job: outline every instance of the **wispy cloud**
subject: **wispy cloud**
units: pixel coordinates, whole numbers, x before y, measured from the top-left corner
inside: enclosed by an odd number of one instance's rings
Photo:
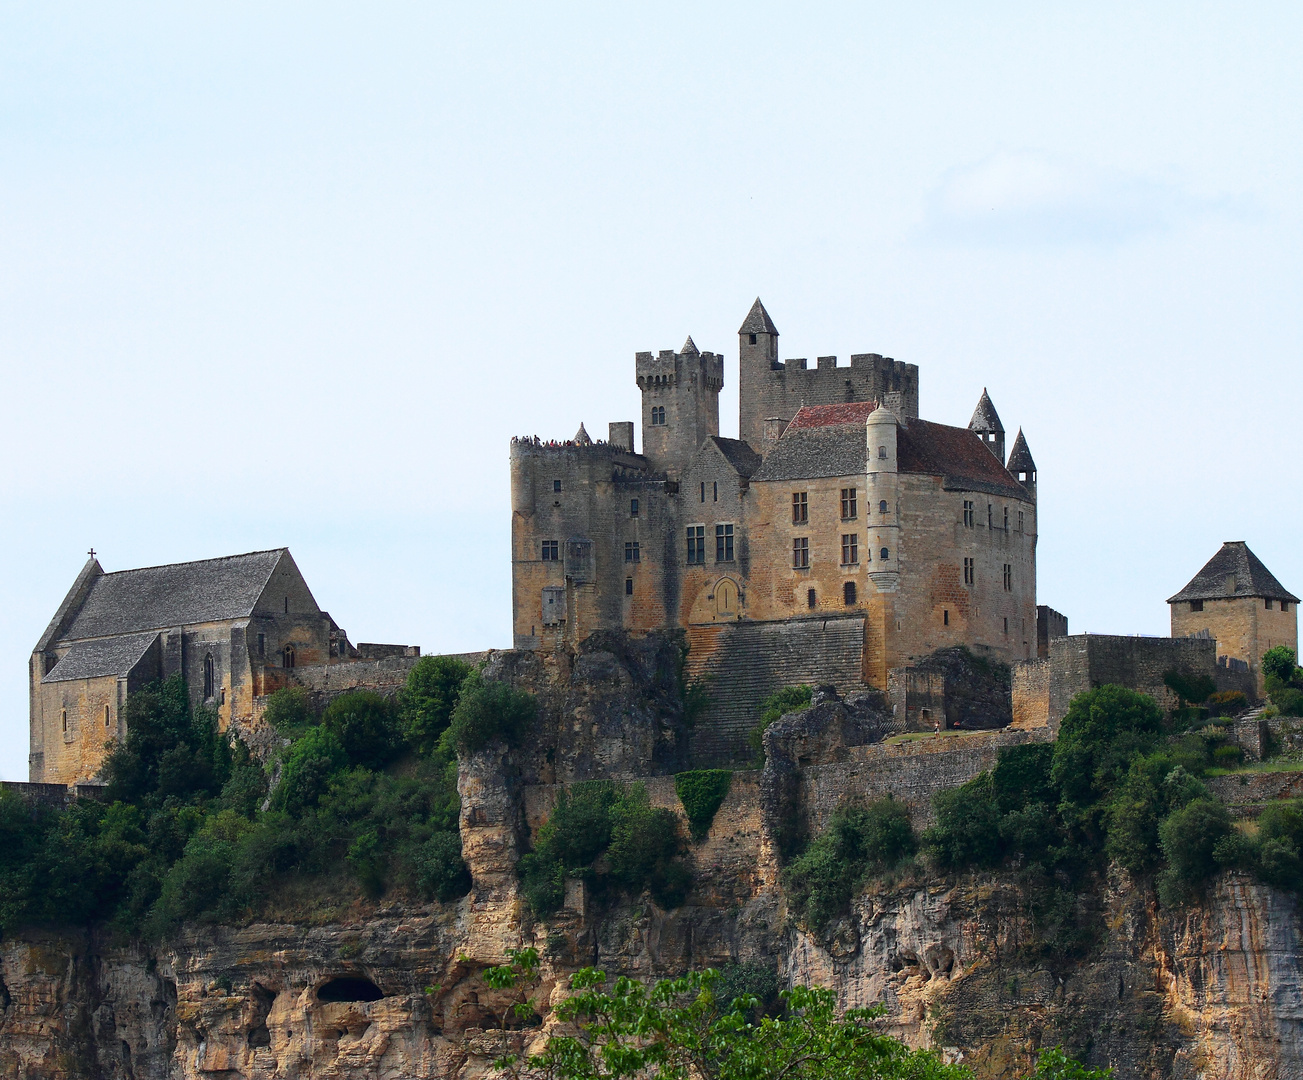
[[[982,161],[950,170],[927,198],[922,236],[930,241],[968,246],[1027,247],[1081,245],[1116,245],[1142,236],[1166,232],[1181,222],[1209,215],[1241,216],[1248,210],[1243,201],[1225,197],[1211,199],[1196,195],[1180,184],[1096,167],[1037,151],[1000,152]]]

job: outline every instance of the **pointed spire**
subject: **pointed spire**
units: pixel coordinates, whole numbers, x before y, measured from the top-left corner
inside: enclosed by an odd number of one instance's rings
[[[583,446],[590,446],[592,442],[582,422],[573,440],[576,445]]]
[[[1007,469],[1016,476],[1020,471],[1032,475],[1036,470],[1036,466],[1021,428],[1020,428],[1008,460]]]
[[[759,297],[757,297],[742,325],[739,330],[739,334],[748,333],[764,333],[777,336],[779,332],[770,318]]]
[[[692,339],[691,335],[689,335],[680,351],[680,355],[700,355],[699,350]]]
[[[983,392],[968,426],[970,430],[980,433],[987,433],[992,432],[1003,434],[1004,430],[995,408],[984,386]]]

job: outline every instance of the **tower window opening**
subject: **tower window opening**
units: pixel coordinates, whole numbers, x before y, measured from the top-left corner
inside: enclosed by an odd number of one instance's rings
[[[633,497],[630,501],[630,517],[639,517],[640,509],[639,499]]]
[[[257,638],[257,653],[259,658],[265,658],[265,633],[258,633]]]
[[[1020,534],[1025,531],[1024,512],[1022,511],[1018,511],[1017,518],[1017,530]]]
[[[878,447],[878,458],[881,460],[887,460],[887,453],[885,445]]]
[[[879,505],[879,513],[884,515],[888,513],[888,502],[885,500],[880,500]]]
[[[751,333],[749,336],[749,344],[753,345],[757,344],[757,334]]]
[[[1203,611],[1204,603],[1202,600],[1194,600],[1190,602],[1190,608],[1191,612],[1199,612]]]
[[[1284,600],[1280,601],[1280,611],[1285,612],[1289,610],[1289,602]]]
[[[666,422],[665,415],[665,406],[658,406],[651,409],[651,426],[665,426]]]
[[[284,596],[283,609],[285,614],[288,614],[288,608],[289,604],[288,600],[288,596]]]
[[[541,561],[559,561],[559,541],[555,540],[545,540],[541,542]]]
[[[1271,599],[1265,599],[1265,610],[1272,610],[1273,603]]]
[[[1005,591],[1012,591],[1012,564],[1003,564],[1003,586]]]
[[[559,479],[554,479],[553,484],[553,489],[554,493],[560,493],[562,490],[562,481]]]
[[[1003,632],[1007,637],[1008,631],[1008,618],[1004,616],[1003,623]]]
[[[67,733],[68,729],[67,712],[66,708],[62,712],[62,728],[64,733]]]
[[[640,563],[640,543],[637,541],[625,542],[625,556],[624,561],[627,563]]]
[[[994,527],[993,522],[993,504],[988,504],[988,530],[993,530]]]
[[[857,590],[856,583],[852,581],[844,582],[843,593],[844,591],[844,602],[846,606],[853,606],[857,601]]]
[[[889,550],[886,546],[880,549],[880,559],[883,561],[889,561]]]
[[[1003,508],[1003,530],[1007,533],[1009,530],[1009,511],[1007,506]]]

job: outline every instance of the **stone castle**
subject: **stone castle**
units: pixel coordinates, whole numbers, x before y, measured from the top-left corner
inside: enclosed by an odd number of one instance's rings
[[[634,369],[643,399],[643,452],[635,452],[633,423],[614,423],[607,442],[592,442],[582,427],[572,440],[515,439],[510,446],[514,649],[526,654],[575,647],[596,632],[682,631],[689,647],[684,678],[709,689],[710,708],[691,736],[694,764],[738,764],[750,759],[745,739],[766,694],[797,683],[886,691],[898,726],[1054,728],[1073,693],[1113,681],[1164,697],[1163,673],[1175,667],[1212,674],[1220,687],[1262,695],[1261,655],[1276,644],[1297,648],[1297,601],[1242,542],[1230,542],[1170,601],[1171,639],[1068,635],[1067,618],[1036,602],[1037,470],[1021,430],[1005,460],[1005,430],[985,389],[967,428],[920,420],[918,369],[875,354],[855,355],[847,368],[831,357],[778,362],[777,328],[758,299],[739,330],[740,440],[720,437],[717,412],[725,361],[687,341],[680,352],[637,353]],[[159,678],[182,674],[195,700],[216,709],[222,728],[255,726],[264,697],[283,685],[301,685],[325,697],[356,686],[395,691],[421,651],[416,646],[355,644],[318,604],[286,548],[106,574],[92,553],[30,658],[30,779],[58,786],[96,780],[107,745],[125,732],[121,711],[129,693]],[[1013,666],[1004,706],[978,701],[952,662],[956,646]]]
[[[566,442],[514,439],[511,450],[514,645],[518,649],[548,649],[599,630],[788,623],[856,617],[863,626],[860,670],[863,682],[885,690],[890,671],[946,646],[964,645],[1008,662],[1036,655],[1036,466],[1021,430],[1006,461],[1005,430],[985,390],[967,428],[920,420],[918,367],[873,354],[853,355],[848,367],[825,355],[812,370],[805,359],[778,360],[778,330],[758,298],[739,330],[740,440],[719,436],[718,397],[724,382],[724,358],[687,340],[680,352],[637,353],[634,372],[642,395],[642,453],[635,452],[633,423],[612,423],[607,442],[593,442],[583,428]]]

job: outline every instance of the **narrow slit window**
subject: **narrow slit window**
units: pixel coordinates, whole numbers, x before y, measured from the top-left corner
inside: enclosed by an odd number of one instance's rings
[[[948,626],[949,624],[949,613],[948,609],[943,609],[943,625]]]
[[[713,493],[712,497],[712,501],[718,502],[718,482],[714,481],[712,484]]]
[[[203,669],[203,695],[205,700],[213,699],[215,692],[215,667],[212,655],[208,653],[205,657]]]
[[[110,706],[106,704],[104,707],[104,725],[107,730],[110,725]]]
[[[706,485],[704,481],[700,485],[700,502],[704,504],[706,500]]]
[[[1005,591],[1012,591],[1012,564],[1003,564],[1003,586]]]
[[[553,484],[553,489],[554,493],[560,493],[562,490],[562,481],[559,479],[554,479]]]

